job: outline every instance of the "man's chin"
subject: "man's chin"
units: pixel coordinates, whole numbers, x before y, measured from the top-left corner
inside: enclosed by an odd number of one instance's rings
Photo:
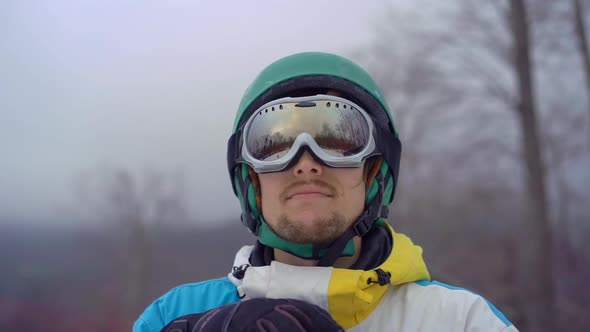
[[[302,226],[300,227],[310,228],[315,225],[325,224],[328,220],[332,220],[334,213],[327,209],[327,207],[311,207],[307,206],[305,207],[297,208],[293,208],[286,211],[285,215],[291,222],[297,224]]]
[[[322,245],[333,242],[337,237],[320,237],[318,232],[307,233],[309,232],[300,232],[296,234],[290,234],[286,237],[283,238],[290,242],[298,244]]]
[[[291,242],[303,244],[324,244],[332,241],[337,238],[343,231],[343,220],[336,214],[325,215],[325,213],[320,215],[303,213],[298,213],[297,215],[289,216],[284,216],[279,223],[278,227],[279,229],[278,234],[285,239]]]

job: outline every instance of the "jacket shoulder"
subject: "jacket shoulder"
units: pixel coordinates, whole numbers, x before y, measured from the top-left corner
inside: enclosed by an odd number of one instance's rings
[[[481,296],[463,288],[448,285],[434,281],[418,281],[390,287],[381,300],[378,306],[365,321],[361,322],[355,331],[410,331],[414,332],[439,331],[458,331],[473,332],[477,331],[504,332],[514,332],[518,331],[495,306]]]
[[[236,288],[227,277],[187,284],[176,287],[166,293],[149,305],[136,321],[133,327],[133,332],[160,332],[164,326],[176,318],[193,313],[199,313],[227,304],[239,301]]]
[[[471,330],[467,327],[472,324],[476,326],[496,326],[503,331],[517,331],[512,324],[501,311],[496,308],[492,303],[482,296],[470,290],[436,281],[418,281],[413,284],[416,292],[423,292],[425,298],[430,298],[430,306],[435,307],[443,311],[454,311],[464,317],[466,325],[466,330]]]

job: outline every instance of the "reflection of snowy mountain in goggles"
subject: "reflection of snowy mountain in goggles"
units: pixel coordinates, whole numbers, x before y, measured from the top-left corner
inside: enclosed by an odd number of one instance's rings
[[[285,169],[303,146],[308,147],[314,155],[329,166],[338,167],[358,167],[375,149],[375,142],[373,136],[373,123],[368,114],[357,105],[345,99],[333,96],[322,95],[299,98],[284,98],[265,104],[251,116],[245,125],[242,148],[242,155],[243,161],[251,165],[256,172],[270,172]]]

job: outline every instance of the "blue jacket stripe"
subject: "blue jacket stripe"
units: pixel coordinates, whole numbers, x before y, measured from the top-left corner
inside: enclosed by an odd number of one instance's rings
[[[227,304],[239,301],[236,288],[226,276],[222,278],[184,285],[174,288],[155,301],[149,306],[145,310],[135,323],[133,328],[133,332],[160,332],[164,326],[176,318],[193,313],[200,313]]]

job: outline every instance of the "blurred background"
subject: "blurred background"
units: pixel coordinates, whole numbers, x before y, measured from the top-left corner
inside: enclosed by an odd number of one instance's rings
[[[233,3],[208,1],[1,1],[0,5],[0,331],[42,328],[46,331],[127,331],[145,306],[175,285],[226,275],[231,269],[235,250],[256,240],[240,223],[240,208],[228,181],[225,153],[240,95],[259,71],[278,58],[300,51],[328,51],[352,58],[375,76],[390,103],[403,145],[400,179],[389,223],[425,248],[425,257],[434,279],[475,290],[497,305],[521,331],[586,331],[590,325],[590,241],[590,56],[589,52],[590,2],[582,0],[337,1],[254,1]]]

